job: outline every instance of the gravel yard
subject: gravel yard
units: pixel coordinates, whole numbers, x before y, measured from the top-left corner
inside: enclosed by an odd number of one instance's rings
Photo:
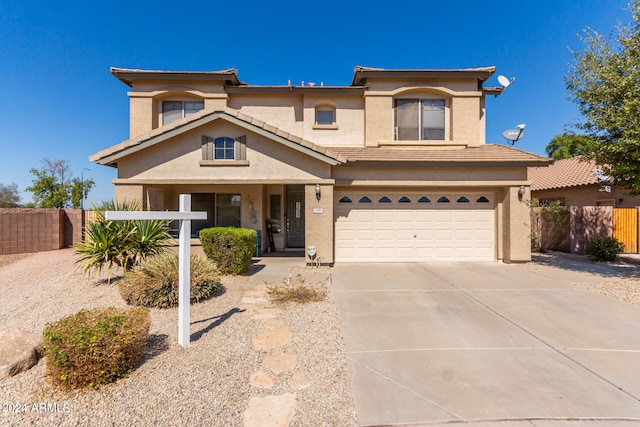
[[[247,303],[247,295],[265,284],[252,283],[248,276],[223,277],[224,292],[207,301],[191,305],[192,343],[186,350],[177,344],[177,309],[151,309],[152,321],[148,349],[141,364],[128,378],[96,390],[66,393],[53,389],[44,378],[44,359],[30,370],[0,382],[1,425],[88,425],[101,426],[124,425],[187,425],[242,426],[244,414],[251,398],[294,393],[296,404],[291,426],[357,426],[335,305],[331,295],[323,302],[299,305],[287,303],[274,319],[292,332],[292,340],[276,350],[296,355],[297,365],[293,370],[274,375],[275,383],[270,389],[251,387],[250,376],[259,370],[266,353],[255,349],[251,338],[264,331],[265,320],[255,315],[257,307]],[[40,334],[46,324],[83,309],[125,305],[115,284],[106,284],[106,275],[86,277],[74,265],[75,255],[71,249],[18,256],[0,257],[0,330],[22,329]],[[296,386],[292,380],[297,373],[311,380],[308,386]]]

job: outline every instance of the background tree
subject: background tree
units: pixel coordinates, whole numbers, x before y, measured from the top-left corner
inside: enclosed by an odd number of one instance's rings
[[[44,166],[40,169],[30,168],[30,173],[35,177],[32,181],[33,185],[25,189],[33,193],[34,206],[41,208],[66,208],[70,207],[77,208],[81,206],[82,196],[87,194],[95,184],[92,179],[86,179],[82,181],[77,178],[71,179],[72,174],[66,160],[51,160],[47,158],[43,159]]]
[[[631,194],[640,194],[640,0],[634,0],[629,6],[633,21],[627,27],[620,24],[608,39],[604,37],[594,30],[588,27],[584,30],[584,35],[580,37],[585,46],[583,52],[573,52],[574,56],[568,72],[564,77],[570,100],[576,103],[584,119],[575,125],[593,140],[585,146],[583,155],[587,158],[595,160],[611,178],[614,185],[630,190]]]
[[[584,152],[588,144],[593,142],[593,140],[587,136],[582,134],[578,134],[571,132],[564,132],[564,133],[554,136],[550,142],[546,146],[545,151],[550,158],[554,160],[560,160],[573,157],[584,154]]]
[[[0,182],[0,208],[14,208],[19,206],[20,200],[18,189],[18,187],[16,183],[6,185]]]

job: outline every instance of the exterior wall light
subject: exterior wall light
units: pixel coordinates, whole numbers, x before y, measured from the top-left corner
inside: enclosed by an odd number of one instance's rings
[[[320,184],[317,183],[315,186],[315,192],[316,198],[319,202],[321,198],[321,189]]]
[[[523,197],[524,197],[526,190],[523,184],[519,188],[518,193],[518,197],[519,201],[522,201]]]

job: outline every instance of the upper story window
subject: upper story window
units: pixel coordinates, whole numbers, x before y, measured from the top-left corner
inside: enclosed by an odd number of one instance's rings
[[[315,125],[320,126],[334,126],[336,123],[336,109],[334,105],[328,104],[323,103],[316,106],[315,109]]]
[[[224,160],[222,161],[237,160],[246,160],[246,136],[241,136],[234,138],[228,136],[215,138],[203,135],[202,138],[202,160],[211,161]],[[249,163],[242,163],[247,165]]]
[[[394,107],[395,113],[395,140],[445,140],[445,99],[396,99]]]
[[[235,159],[235,140],[231,138],[227,137],[223,137],[214,139],[214,160],[228,160]]]
[[[162,124],[165,125],[167,124],[204,109],[204,102],[200,101],[162,101]]]

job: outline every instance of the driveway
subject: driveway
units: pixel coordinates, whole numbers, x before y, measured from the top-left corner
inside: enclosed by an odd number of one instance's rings
[[[501,426],[612,425],[640,425],[640,308],[588,291],[580,284],[604,280],[590,274],[550,268],[533,271],[522,266],[493,263],[450,263],[446,264],[339,264],[331,271],[359,424],[365,426],[390,425],[497,425]]]

